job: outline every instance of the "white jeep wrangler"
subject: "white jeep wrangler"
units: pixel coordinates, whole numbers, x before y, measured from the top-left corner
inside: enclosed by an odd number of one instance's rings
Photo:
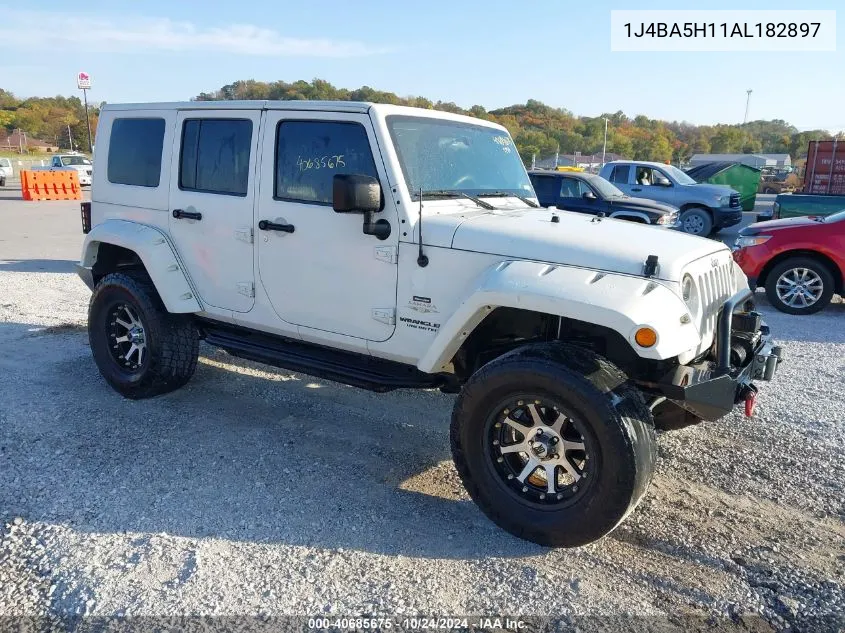
[[[92,202],[82,204],[84,243],[79,273],[93,291],[89,311],[89,336],[94,359],[106,381],[127,398],[144,398],[178,389],[195,373],[200,339],[238,356],[376,391],[400,388],[437,388],[458,394],[451,422],[451,445],[456,466],[470,495],[492,520],[515,535],[548,546],[577,546],[596,540],[616,527],[644,495],[656,463],[655,431],[720,418],[744,401],[749,415],[756,395],[753,379],[771,380],[781,356],[754,307],[746,280],[722,243],[618,220],[538,208],[529,178],[507,130],[490,122],[433,111],[362,103],[293,101],[107,105],[99,117]]]

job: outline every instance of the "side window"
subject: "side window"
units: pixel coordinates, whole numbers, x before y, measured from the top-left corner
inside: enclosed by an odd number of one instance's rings
[[[356,123],[313,121],[282,121],[277,128],[277,135],[274,198],[321,204],[331,204],[333,199],[333,175],[338,174],[356,174],[378,177],[367,134],[363,126]]]
[[[158,187],[160,180],[165,122],[163,118],[118,118],[113,121],[111,130],[107,163],[107,176],[109,183],[150,187]]]
[[[649,167],[637,167],[637,184],[644,186],[652,186],[656,184],[658,180],[662,180],[667,179],[663,173],[656,169]]]
[[[232,119],[187,119],[183,124],[180,160],[179,185],[180,189],[219,194],[245,196],[248,190],[250,156],[252,133],[252,122],[248,120]]]
[[[536,175],[532,174],[530,178],[536,194],[542,205],[550,203],[556,199],[558,195],[557,177]]]
[[[630,171],[630,167],[627,165],[618,165],[613,168],[611,173],[610,182],[616,183],[627,184],[629,176]]]
[[[581,197],[580,181],[572,178],[565,178],[561,178],[560,198],[577,198]]]

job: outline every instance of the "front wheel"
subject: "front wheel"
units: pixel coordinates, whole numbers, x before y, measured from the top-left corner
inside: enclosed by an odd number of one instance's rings
[[[766,280],[766,291],[768,299],[776,309],[789,314],[811,314],[819,311],[829,304],[834,292],[834,279],[828,268],[815,259],[804,257],[791,257],[775,266],[768,274]]]
[[[690,234],[705,237],[711,234],[713,227],[713,223],[709,212],[700,208],[692,208],[683,212],[680,217],[681,226],[683,231]]]
[[[554,343],[525,346],[487,364],[468,380],[454,408],[451,426],[451,441],[454,463],[470,496],[493,522],[516,536],[546,546],[576,547],[595,541],[613,530],[638,503],[649,483],[655,467],[656,451],[652,416],[640,393],[628,384],[627,377],[607,360],[581,347]]]
[[[195,371],[198,358],[199,341],[196,327],[187,315],[168,313],[148,276],[140,271],[107,274],[95,287],[89,305],[88,326],[90,347],[101,375],[115,390],[127,398],[136,399],[150,397],[171,391],[186,384]]]

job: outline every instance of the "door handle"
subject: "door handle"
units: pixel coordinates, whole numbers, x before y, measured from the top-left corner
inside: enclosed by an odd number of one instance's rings
[[[638,187],[634,188],[632,188],[632,191],[636,191],[637,192],[642,191],[642,188]]]
[[[281,224],[273,222],[266,220],[261,220],[258,225],[259,229],[263,231],[279,231],[289,233],[293,233],[295,229],[294,225],[290,224]]]
[[[172,212],[172,216],[177,219],[192,219],[198,221],[202,219],[202,214],[199,212],[193,212],[185,211],[181,209],[174,209]]]

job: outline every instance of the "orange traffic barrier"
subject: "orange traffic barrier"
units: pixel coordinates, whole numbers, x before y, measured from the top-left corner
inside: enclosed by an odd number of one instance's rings
[[[76,170],[48,171],[38,171],[26,170],[20,172],[22,196],[24,200],[31,201],[76,200],[82,200],[82,195]]]

